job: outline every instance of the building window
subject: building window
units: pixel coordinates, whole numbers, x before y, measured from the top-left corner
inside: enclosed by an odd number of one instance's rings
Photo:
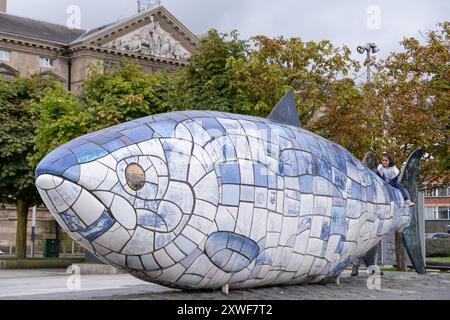
[[[448,220],[449,218],[449,207],[444,206],[442,207],[438,207],[438,220]]]
[[[428,197],[450,197],[450,186],[446,186],[448,187],[430,188],[425,191],[425,196]]]
[[[425,220],[450,220],[450,207],[448,206],[429,206],[425,207]]]
[[[0,50],[0,60],[5,61],[10,61],[10,53],[11,52],[7,51]]]
[[[43,57],[40,57],[40,62],[39,60],[40,67],[53,68],[55,68],[55,59]]]
[[[426,212],[425,213],[425,220],[436,220],[435,213],[435,207],[425,207]]]
[[[447,188],[445,187],[441,187],[439,188],[438,189],[438,197],[446,197],[447,195]]]

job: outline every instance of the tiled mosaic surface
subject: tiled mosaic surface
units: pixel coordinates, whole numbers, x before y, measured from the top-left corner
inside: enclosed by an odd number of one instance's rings
[[[36,172],[38,189],[43,200],[58,222],[76,241],[106,262],[128,271],[141,279],[179,288],[218,288],[228,283],[233,288],[240,288],[290,283],[315,282],[335,277],[357,256],[362,256],[388,232],[406,227],[410,220],[410,209],[402,206],[403,200],[399,191],[390,187],[342,147],[305,130],[291,126],[278,124],[262,118],[208,111],[190,111],[164,114],[136,120],[76,139],[50,153],[40,164]]]

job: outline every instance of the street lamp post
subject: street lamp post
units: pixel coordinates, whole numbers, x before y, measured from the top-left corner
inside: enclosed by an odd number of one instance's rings
[[[35,246],[35,242],[36,234],[35,230],[36,222],[36,207],[35,205],[32,209],[32,222],[31,239],[31,256],[33,259],[35,252],[34,253]]]
[[[362,54],[366,53],[367,57],[366,60],[367,72],[367,83],[371,83],[371,71],[370,67],[371,63],[371,54],[374,54],[379,51],[379,49],[375,43],[366,43],[366,45],[362,46],[358,46],[357,49],[358,53]],[[377,248],[376,260],[376,264],[378,264],[378,255],[382,256],[381,257],[381,264],[384,265],[384,244],[381,240]]]
[[[370,83],[371,81],[371,69],[370,71],[371,54],[374,54],[379,51],[379,49],[375,43],[367,43],[366,45],[362,46],[358,46],[357,49],[358,53],[363,54],[364,54],[365,51],[367,55],[366,66],[367,64],[367,83]]]

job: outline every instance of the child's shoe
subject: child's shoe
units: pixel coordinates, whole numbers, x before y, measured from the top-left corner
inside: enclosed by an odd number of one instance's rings
[[[404,205],[407,207],[410,207],[415,205],[416,204],[410,201],[411,200],[406,200]]]

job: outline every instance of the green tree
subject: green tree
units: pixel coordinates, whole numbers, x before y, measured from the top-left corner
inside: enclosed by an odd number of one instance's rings
[[[248,45],[246,41],[238,39],[238,35],[237,31],[233,31],[229,34],[220,34],[213,29],[208,31],[208,36],[200,40],[198,53],[192,55],[191,59],[187,67],[179,71],[175,77],[174,94],[170,96],[172,105],[174,110],[196,109],[201,110],[219,110],[229,112],[239,112],[243,102],[239,100],[240,96],[232,85],[232,81],[234,81],[234,72],[228,64],[228,59],[232,57],[236,59],[245,59],[245,55]]]
[[[79,96],[80,102],[86,111],[88,116],[89,128],[92,130],[97,130],[117,124],[153,114],[161,113],[166,111],[164,102],[167,82],[171,81],[170,77],[162,73],[151,74],[146,72],[135,62],[125,61],[121,66],[108,73],[101,72],[94,69],[89,79],[84,83],[84,87]]]
[[[31,79],[19,78],[10,82],[0,78],[0,205],[16,204],[17,218],[16,241],[16,256],[23,259],[26,255],[27,222],[29,207],[39,203],[40,199],[34,184],[34,168],[27,162],[27,157],[33,154],[34,144],[34,133],[37,124],[34,120],[34,116],[31,105],[36,101],[40,100],[44,88],[56,85],[51,79],[35,77]]]
[[[332,85],[335,94],[332,98],[328,100],[326,107],[323,107],[321,114],[316,120],[309,123],[308,128],[320,135],[337,143],[345,147],[361,160],[364,156],[367,151],[377,152],[380,147],[381,142],[379,137],[383,135],[383,131],[378,105],[374,105],[373,100],[374,92],[371,85],[356,86],[352,79],[344,79]]]
[[[80,104],[76,96],[66,90],[62,84],[58,83],[56,85],[44,89],[43,96],[40,100],[35,101],[32,105],[33,112],[37,125],[35,129],[34,142],[34,152],[29,158],[29,163],[32,167],[36,167],[40,160],[44,158],[48,153],[63,144],[73,139],[89,132],[90,128],[86,111]]]
[[[354,87],[354,83],[346,79],[350,70],[359,70],[359,64],[350,57],[351,52],[347,47],[339,48],[334,46],[328,41],[315,42],[311,41],[305,42],[298,38],[286,39],[282,37],[270,38],[263,36],[252,37],[252,46],[248,49],[245,57],[229,58],[227,62],[234,72],[234,78],[232,82],[232,87],[242,98],[246,102],[245,110],[249,113],[265,116],[269,114],[274,106],[288,89],[292,89],[296,92],[297,106],[302,124],[306,125],[323,113],[330,103],[340,94],[340,89],[345,92]]]
[[[121,66],[109,73],[102,72],[93,65],[89,79],[85,82],[82,90],[76,94],[67,91],[61,86],[52,87],[44,91],[44,97],[34,105],[34,111],[38,118],[38,124],[35,137],[35,153],[30,159],[31,165],[36,166],[43,157],[57,147],[79,136],[138,118],[167,111],[168,106],[165,97],[170,90],[172,78],[164,73],[148,74],[136,63],[125,61]]]
[[[423,179],[429,182],[439,179],[444,184],[449,183],[450,162],[449,157],[450,127],[449,123],[450,115],[450,22],[445,22],[438,25],[439,29],[426,33],[424,44],[413,38],[404,39],[401,43],[404,49],[400,52],[393,53],[385,60],[379,61],[378,66],[379,70],[375,78],[376,102],[384,107],[383,126],[387,134],[381,137],[383,141],[383,148],[395,155],[399,163],[403,163],[412,151],[416,149],[422,149],[426,154],[426,158],[422,165]]]
[[[238,100],[243,102],[243,112],[264,117],[268,115],[284,93],[291,88],[296,92],[297,107],[303,127],[319,134],[345,147],[361,159],[367,151],[375,148],[375,136],[380,133],[379,127],[374,126],[364,102],[365,89],[359,88],[353,79],[349,78],[350,71],[358,71],[360,67],[359,63],[352,59],[350,50],[346,47],[336,47],[326,40],[318,42],[311,41],[305,42],[298,38],[270,38],[263,36],[252,37],[252,45],[244,57],[236,58],[232,57],[228,59],[228,66],[234,72],[231,86],[239,96]]]

